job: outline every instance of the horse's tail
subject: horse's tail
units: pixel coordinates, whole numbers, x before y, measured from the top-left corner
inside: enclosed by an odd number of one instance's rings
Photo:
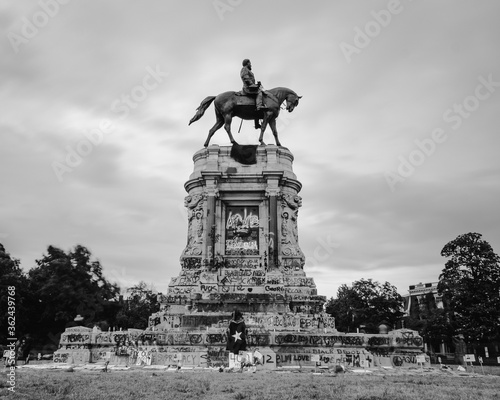
[[[196,113],[192,119],[190,120],[188,125],[200,119],[204,114],[206,110],[214,100],[217,96],[208,96],[202,101],[200,105],[197,109]]]

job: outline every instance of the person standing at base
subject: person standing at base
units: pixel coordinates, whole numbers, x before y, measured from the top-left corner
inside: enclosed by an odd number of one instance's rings
[[[245,351],[247,348],[247,344],[246,339],[247,331],[243,316],[239,310],[235,310],[233,313],[232,318],[229,324],[227,335],[227,343],[226,350],[227,350],[234,354],[238,354],[240,350],[241,351]]]
[[[464,357],[467,351],[467,346],[464,340],[465,339],[463,334],[459,334],[452,337],[453,343],[455,347],[455,362],[461,366],[466,366],[466,362],[464,361]]]

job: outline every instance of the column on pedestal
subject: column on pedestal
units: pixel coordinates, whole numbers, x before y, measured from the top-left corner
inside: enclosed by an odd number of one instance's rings
[[[280,175],[276,175],[272,176],[268,176],[267,179],[266,195],[268,199],[269,208],[268,212],[269,218],[269,231],[268,246],[269,256],[268,254],[269,262],[269,270],[278,269],[278,263],[279,247],[280,239],[278,236],[278,205],[279,183]]]
[[[216,249],[216,244],[218,241],[218,236],[216,224],[216,203],[218,195],[218,179],[220,173],[215,174],[203,174],[205,179],[205,192],[207,196],[207,209],[206,222],[205,247],[206,251],[204,255],[207,263],[213,268],[215,263],[217,254]]]

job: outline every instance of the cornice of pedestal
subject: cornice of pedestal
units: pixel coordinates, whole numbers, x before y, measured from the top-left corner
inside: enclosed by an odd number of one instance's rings
[[[299,193],[302,187],[302,185],[298,180],[289,178],[283,178],[281,181],[281,185],[284,187],[288,187],[292,188],[295,192]]]
[[[283,185],[296,192],[301,191],[302,185],[297,179],[293,171],[293,154],[286,148],[273,145],[258,146],[256,150],[257,163],[250,165],[240,164],[231,157],[231,146],[224,146],[212,145],[207,148],[202,149],[196,152],[193,157],[194,165],[194,170],[189,179],[185,185],[185,189],[190,192],[198,187],[203,187],[210,180],[217,182],[223,181],[227,183],[233,180],[236,182],[242,178],[249,182],[253,182],[257,183],[262,177],[266,182],[279,181],[279,186]]]
[[[202,177],[196,177],[198,178],[191,179],[187,181],[184,185],[186,192],[191,193],[195,188],[199,187],[203,188],[205,181]]]

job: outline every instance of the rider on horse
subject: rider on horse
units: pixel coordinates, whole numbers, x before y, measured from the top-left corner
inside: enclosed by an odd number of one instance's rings
[[[209,131],[207,138],[204,144],[205,148],[209,146],[210,140],[217,130],[224,127],[232,144],[236,143],[231,132],[231,122],[234,116],[245,120],[255,120],[257,124],[262,118],[262,125],[259,140],[260,145],[265,145],[263,138],[264,132],[269,125],[271,129],[277,146],[281,146],[278,136],[278,132],[276,126],[276,120],[278,117],[281,109],[281,105],[286,102],[285,108],[288,112],[292,112],[297,106],[301,97],[291,89],[284,87],[277,87],[265,91],[260,87],[260,83],[255,86],[255,79],[251,69],[251,65],[249,60],[244,60],[241,74],[241,78],[244,84],[243,90],[239,92],[231,91],[227,91],[215,96],[208,96],[201,102],[194,115],[189,122],[189,125],[198,120],[202,117],[209,106],[213,103],[215,111],[216,121],[214,125]],[[257,102],[258,108],[254,108],[253,97],[247,97],[246,93],[253,93],[257,98]],[[267,105],[263,106],[262,101],[262,97],[265,93]],[[258,97],[259,91],[263,92]]]
[[[266,110],[267,108],[263,102],[263,91],[261,87],[261,83],[259,81],[256,85],[254,74],[251,70],[253,68],[249,59],[245,59],[242,63],[243,67],[240,72],[240,76],[243,82],[243,87],[242,92],[247,95],[253,95],[257,94],[256,100],[256,104],[257,110]],[[258,129],[261,127],[258,119],[255,119],[255,128]]]

